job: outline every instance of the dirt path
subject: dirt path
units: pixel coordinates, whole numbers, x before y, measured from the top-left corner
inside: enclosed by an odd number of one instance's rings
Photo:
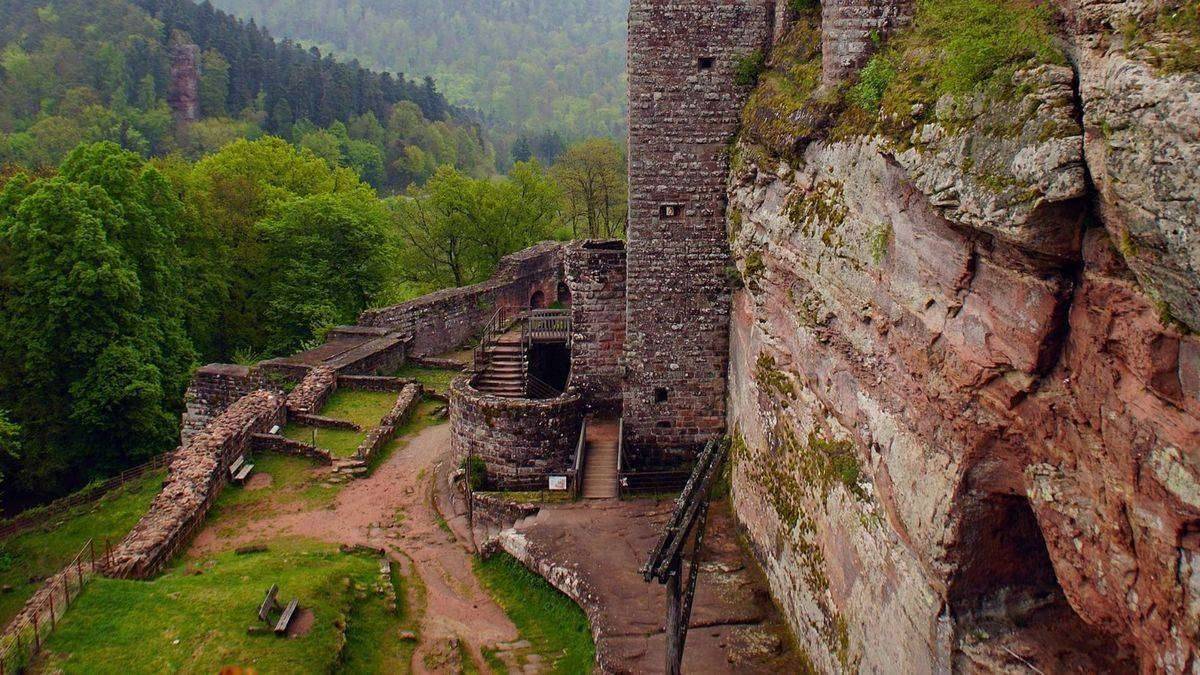
[[[361,545],[387,549],[405,570],[410,563],[426,586],[426,604],[422,620],[420,642],[413,660],[413,672],[446,672],[445,660],[454,639],[466,646],[478,665],[482,662],[481,650],[518,641],[518,630],[481,587],[472,571],[470,555],[464,546],[443,529],[431,500],[433,484],[440,463],[449,461],[449,425],[442,425],[422,430],[388,458],[369,478],[352,481],[339,493],[333,508],[280,514],[252,521],[232,537],[224,536],[211,526],[202,531],[191,548],[194,556],[285,536],[309,537],[340,544]]]

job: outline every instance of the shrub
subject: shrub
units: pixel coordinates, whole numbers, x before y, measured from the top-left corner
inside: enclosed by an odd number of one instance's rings
[[[764,51],[759,48],[737,59],[734,72],[734,80],[737,85],[746,87],[756,85],[766,66],[766,57]]]
[[[875,55],[861,71],[859,81],[849,90],[848,97],[850,102],[862,109],[871,112],[878,111],[885,91],[896,75],[896,69],[889,59],[882,55]]]
[[[471,491],[480,491],[485,489],[488,484],[487,469],[486,464],[482,458],[475,456],[471,456],[462,460],[461,468],[465,471],[470,487]]]

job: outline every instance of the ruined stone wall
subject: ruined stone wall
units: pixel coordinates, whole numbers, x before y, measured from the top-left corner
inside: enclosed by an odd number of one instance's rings
[[[163,489],[152,503],[148,512],[113,551],[106,575],[117,578],[145,579],[157,575],[202,522],[209,508],[227,481],[229,464],[249,448],[256,434],[261,434],[284,422],[285,412],[283,398],[265,391],[258,391],[244,397],[219,416],[203,431],[195,436],[177,453],[170,466]]]
[[[233,404],[249,393],[268,386],[266,380],[260,372],[245,366],[213,364],[198,369],[185,393],[185,409],[181,422],[181,442],[185,445],[196,435]]]
[[[548,475],[563,475],[572,468],[583,417],[583,406],[578,394],[566,394],[556,399],[542,400],[509,399],[482,393],[470,386],[470,376],[464,375],[452,382],[450,396],[450,419],[452,444],[456,458],[479,457],[486,463],[490,487],[497,489],[529,489],[545,486]]]
[[[564,273],[571,294],[572,330],[570,389],[580,394],[588,408],[609,411],[621,408],[623,376],[621,365],[625,339],[626,273],[626,255],[623,242],[581,242],[568,247]]]
[[[289,415],[313,415],[318,414],[325,403],[337,388],[339,381],[337,374],[331,369],[326,367],[318,367],[312,369],[307,375],[287,396],[286,405]]]
[[[685,457],[725,429],[725,378],[728,353],[729,286],[727,272],[730,262],[724,226],[728,144],[739,124],[739,113],[749,91],[733,83],[738,60],[768,45],[776,6],[764,0],[672,0],[633,0],[629,20],[630,139],[629,144],[630,203],[626,361],[628,369],[624,399],[627,439],[633,462],[644,465],[671,463]]]
[[[420,384],[408,384],[400,393],[394,406],[381,420],[379,424],[370,430],[359,447],[356,454],[357,458],[364,461],[370,461],[386,444],[392,440],[422,400],[423,389]]]
[[[822,82],[829,86],[837,86],[864,66],[884,39],[898,28],[909,25],[912,20],[915,4],[912,0],[823,0],[821,4],[822,48]]]
[[[173,42],[170,48],[170,79],[168,95],[168,102],[177,123],[184,124],[194,122],[200,119],[200,102],[199,93],[200,71],[200,49],[197,45],[178,42]]]
[[[498,307],[529,307],[534,295],[540,293],[547,305],[556,302],[561,278],[563,247],[557,243],[545,243],[506,257],[490,280],[473,286],[443,290],[397,306],[365,311],[359,318],[359,325],[381,328],[411,337],[408,353],[415,358],[445,353],[461,346],[475,336]]]

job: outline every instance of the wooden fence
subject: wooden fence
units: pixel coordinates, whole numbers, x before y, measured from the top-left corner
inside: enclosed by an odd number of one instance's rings
[[[8,626],[0,637],[0,674],[25,672],[35,656],[41,651],[46,640],[56,627],[57,623],[82,592],[86,584],[107,565],[111,549],[107,542],[102,550],[97,551],[94,540],[88,540],[76,555],[61,571],[47,579],[40,589],[32,596],[18,617]]]
[[[43,506],[27,511],[12,518],[0,522],[0,541],[43,525],[50,519],[78,506],[98,501],[109,493],[153,471],[163,469],[169,465],[176,453],[172,452],[163,454],[142,465],[128,469],[115,476],[100,483],[90,485],[79,491]]]

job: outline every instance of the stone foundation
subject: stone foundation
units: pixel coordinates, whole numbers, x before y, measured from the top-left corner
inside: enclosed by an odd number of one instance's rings
[[[244,366],[212,364],[197,370],[185,394],[185,410],[181,422],[181,442],[186,445],[194,436],[203,430],[216,418],[241,398],[254,391],[268,387],[266,379],[261,372]]]
[[[318,367],[312,369],[302,381],[291,391],[286,400],[286,404],[289,415],[311,415],[318,414],[331,394],[336,390],[339,381],[337,375],[330,367]]]

